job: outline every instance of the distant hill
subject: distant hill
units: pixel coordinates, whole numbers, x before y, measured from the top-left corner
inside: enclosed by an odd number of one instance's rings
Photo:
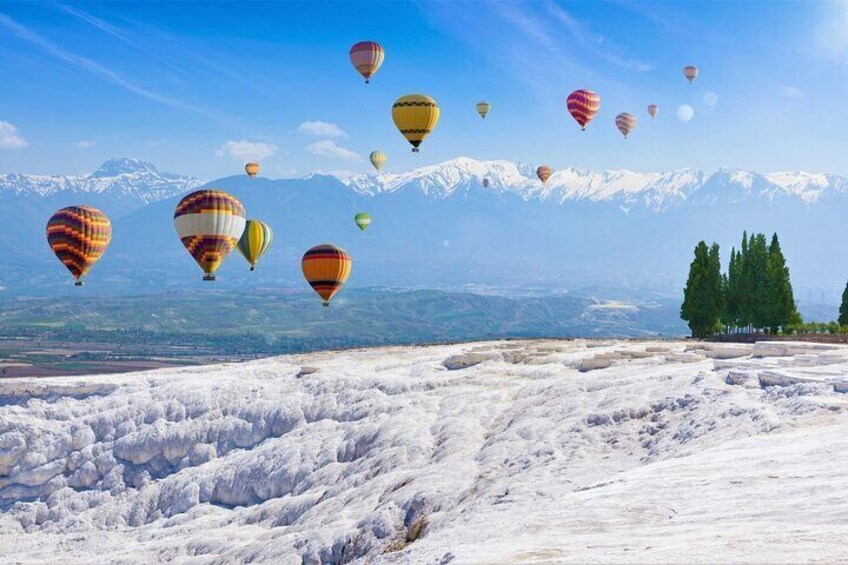
[[[314,174],[301,179],[250,179],[243,175],[219,179],[206,184],[232,192],[245,204],[249,216],[266,220],[275,228],[276,242],[255,273],[248,273],[241,257],[232,256],[221,270],[216,288],[302,288],[299,258],[307,247],[329,241],[345,247],[355,259],[350,286],[386,286],[508,292],[615,289],[602,298],[617,298],[652,290],[670,296],[679,293],[694,245],[699,239],[718,240],[724,250],[737,243],[743,230],[779,231],[797,289],[803,296],[806,288],[840,293],[848,274],[848,247],[843,244],[842,229],[848,197],[848,181],[838,174],[760,173],[726,169],[710,174],[695,170],[656,172],[557,170],[545,186],[535,178],[534,167],[507,161],[482,161],[460,158],[407,172],[346,177]],[[170,190],[137,188],[151,200],[132,209],[114,213],[114,240],[106,258],[91,272],[90,283],[100,293],[203,289],[198,269],[173,233],[172,214],[180,195],[197,185],[197,180],[178,176]],[[21,196],[14,209],[19,227],[0,225],[0,237],[14,251],[0,281],[13,292],[60,292],[69,282],[43,242],[44,210],[37,192]],[[123,160],[105,168],[104,178],[141,179],[152,173],[149,164]],[[59,191],[64,204],[113,193]],[[375,222],[362,234],[353,223],[354,213],[369,210]]]

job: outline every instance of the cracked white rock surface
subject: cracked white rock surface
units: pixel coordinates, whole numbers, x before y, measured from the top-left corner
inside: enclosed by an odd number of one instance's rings
[[[116,562],[431,563],[692,562],[848,561],[848,477],[844,464],[848,446],[848,395],[836,391],[848,374],[848,348],[799,344],[745,346],[701,343],[575,340],[490,342],[440,346],[385,348],[289,356],[236,365],[161,370],[130,375],[0,380],[0,549],[5,563],[103,562],[104,555]]]

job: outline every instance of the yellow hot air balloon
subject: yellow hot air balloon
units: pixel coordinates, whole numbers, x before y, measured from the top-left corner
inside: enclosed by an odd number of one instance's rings
[[[476,104],[476,109],[479,115],[484,119],[490,110],[491,106],[488,102],[482,101]]]
[[[273,240],[273,232],[269,225],[264,222],[257,220],[247,220],[244,231],[238,242],[238,248],[241,253],[250,264],[250,270],[253,271],[259,259],[269,248]]]
[[[370,153],[370,161],[376,170],[380,172],[383,166],[387,162],[387,157],[385,153],[378,150],[376,150]]]
[[[184,197],[177,205],[174,216],[174,226],[183,244],[205,273],[204,280],[215,281],[215,272],[239,240],[244,232],[246,222],[244,206],[234,197],[223,191],[211,189],[204,189],[192,193]]]
[[[698,76],[699,72],[698,68],[690,65],[683,68],[683,74],[690,84],[694,82],[695,78]]]
[[[394,103],[392,109],[392,118],[397,128],[413,147],[412,152],[418,152],[420,143],[435,129],[439,119],[440,109],[436,101],[428,96],[415,94],[403,96]]]
[[[260,171],[260,167],[259,163],[254,162],[250,162],[245,165],[245,171],[248,176],[252,178],[258,175]]]
[[[98,209],[87,206],[70,206],[57,211],[48,222],[46,230],[48,243],[55,254],[76,279],[75,286],[82,286],[82,279],[105,252],[111,240],[111,225],[107,216]]]
[[[328,244],[324,244],[313,247],[305,253],[302,259],[302,269],[304,276],[309,284],[322,299],[324,306],[329,306],[330,301],[341,288],[350,275],[352,265],[350,256],[342,249],[336,246]]]

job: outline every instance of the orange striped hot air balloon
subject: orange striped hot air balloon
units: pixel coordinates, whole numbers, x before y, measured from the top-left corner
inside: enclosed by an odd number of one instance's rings
[[[177,206],[174,215],[174,226],[182,243],[204,272],[204,281],[215,281],[215,272],[243,235],[246,224],[246,216],[244,207],[235,197],[223,191],[210,189],[196,191],[184,197]]]
[[[690,84],[694,82],[695,78],[698,76],[699,72],[698,68],[692,65],[684,67],[683,71],[684,77],[688,80]]]
[[[600,97],[594,92],[589,90],[581,89],[573,92],[567,97],[567,107],[569,112],[581,127],[582,130],[585,130],[590,121],[596,116],[600,108]]]
[[[370,78],[378,71],[382,64],[384,59],[384,51],[379,43],[372,41],[361,41],[352,46],[349,54],[351,62],[356,69],[365,79],[366,84],[370,83]]]
[[[653,118],[655,118],[658,113],[659,108],[657,104],[652,104],[647,107],[647,111],[649,115]]]
[[[322,299],[324,306],[329,306],[330,301],[341,288],[350,275],[352,263],[349,255],[342,249],[336,246],[328,244],[322,244],[309,249],[302,258],[302,269],[304,276],[309,284]]]
[[[628,113],[621,113],[616,117],[615,122],[616,126],[626,139],[631,131],[636,127],[637,123],[637,119],[632,114]]]
[[[544,185],[553,173],[552,169],[546,165],[542,165],[537,168],[536,172],[537,176]]]
[[[111,225],[107,216],[98,209],[87,206],[70,206],[57,211],[48,221],[46,229],[48,243],[55,254],[76,280],[75,285],[82,286],[82,279],[105,252],[111,240]]]

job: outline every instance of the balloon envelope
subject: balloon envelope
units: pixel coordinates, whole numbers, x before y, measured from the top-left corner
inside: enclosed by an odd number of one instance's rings
[[[387,157],[385,153],[381,151],[376,150],[371,153],[369,157],[370,161],[376,170],[379,172],[387,161]]]
[[[245,165],[245,171],[248,176],[252,178],[258,175],[260,171],[260,165],[254,162],[250,162]]]
[[[572,92],[567,99],[567,107],[570,114],[584,131],[589,123],[597,114],[600,108],[601,101],[599,95],[594,92],[589,90],[582,89]]]
[[[425,95],[414,94],[403,96],[394,102],[392,109],[392,118],[399,131],[413,147],[412,152],[418,152],[418,148],[424,139],[436,128],[440,115],[440,109],[435,100]]]
[[[370,82],[370,78],[378,71],[382,64],[384,59],[384,51],[379,43],[372,41],[361,41],[352,46],[349,54],[351,62],[355,68],[365,79],[366,84]]]
[[[616,126],[626,139],[628,136],[636,126],[638,120],[632,114],[628,113],[620,113],[616,118],[615,122]]]
[[[76,286],[82,286],[81,280],[105,252],[111,240],[111,224],[107,216],[98,209],[87,206],[71,206],[62,209],[53,214],[47,223],[46,232],[48,243],[56,256],[65,266],[76,280]]]
[[[482,183],[484,188],[488,188],[490,186],[490,182],[488,178],[484,178]]]
[[[649,115],[653,118],[655,118],[658,113],[659,109],[659,108],[656,104],[652,104],[647,107],[647,111]]]
[[[370,214],[365,212],[363,212],[355,215],[354,219],[356,224],[360,230],[365,231],[372,221]]]
[[[551,168],[546,165],[542,165],[537,168],[536,172],[537,176],[543,184],[549,179],[553,172]]]
[[[698,76],[699,72],[698,68],[694,66],[687,66],[683,68],[683,73],[685,77],[689,82],[689,83],[693,83],[696,77]]]
[[[204,280],[215,280],[215,272],[243,235],[246,223],[244,206],[234,197],[223,191],[212,189],[206,189],[193,192],[182,199],[177,206],[174,215],[174,225],[177,233],[186,249],[205,272]]]
[[[491,106],[488,102],[482,101],[476,104],[476,109],[479,115],[484,119],[490,110]]]
[[[238,242],[238,249],[250,265],[250,270],[253,271],[259,259],[269,248],[273,240],[273,232],[270,226],[264,222],[257,220],[247,220],[244,230],[241,237]]]
[[[350,275],[352,263],[349,255],[342,249],[336,246],[328,244],[324,244],[313,247],[305,253],[302,259],[302,271],[308,283],[323,300],[324,306],[328,306],[331,299],[339,291]]]

